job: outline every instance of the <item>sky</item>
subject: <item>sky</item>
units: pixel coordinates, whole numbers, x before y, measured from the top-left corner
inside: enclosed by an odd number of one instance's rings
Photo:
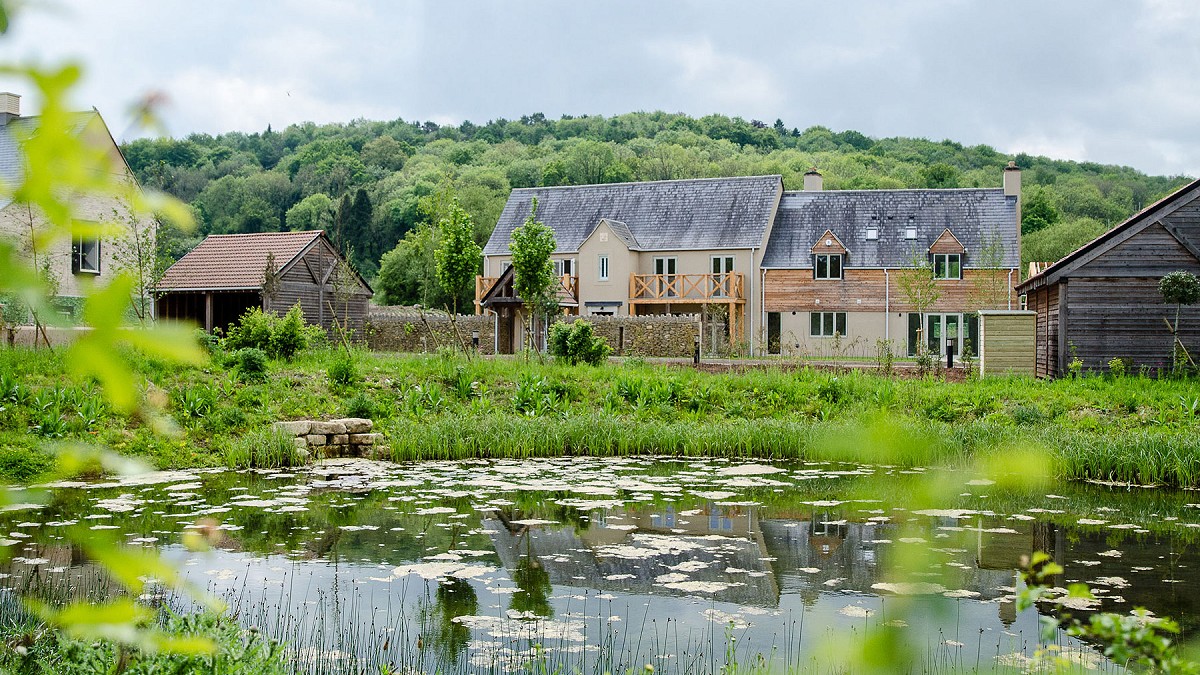
[[[1195,35],[1200,3],[1193,0],[909,0],[808,1],[494,0],[424,2],[420,0],[206,0],[59,0],[52,4],[34,1],[0,40],[0,61],[57,64],[73,58],[85,65],[85,79],[74,97],[79,108],[97,107],[121,141],[150,133],[130,125],[132,106],[149,95],[161,96],[160,114],[167,134],[254,132],[304,121],[345,122],[358,118],[477,123],[541,112],[550,117],[660,110],[698,116],[719,113],[804,129],[814,125],[857,130],[873,137],[908,136],[989,145],[999,150],[1131,166],[1151,174],[1200,176],[1200,39]],[[0,77],[0,88],[22,94],[30,84]],[[22,112],[37,113],[37,97],[25,96]]]

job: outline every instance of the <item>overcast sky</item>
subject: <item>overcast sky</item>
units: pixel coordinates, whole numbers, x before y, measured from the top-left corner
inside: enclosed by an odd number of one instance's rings
[[[116,135],[131,138],[129,108],[149,91],[166,94],[162,113],[169,133],[276,130],[297,121],[344,122],[355,118],[482,122],[540,112],[550,116],[659,110],[700,115],[716,112],[804,128],[815,125],[858,130],[873,137],[910,136],[988,144],[1001,150],[1128,165],[1153,174],[1200,174],[1200,3],[1193,0],[906,0],[735,2],[625,0],[425,2],[349,0],[206,1],[64,0],[25,12],[0,42],[0,57],[54,63],[70,57],[84,60],[87,70],[76,104],[100,109]],[[38,103],[29,96],[23,110],[34,113]],[[0,87],[19,90],[22,85],[0,79]]]

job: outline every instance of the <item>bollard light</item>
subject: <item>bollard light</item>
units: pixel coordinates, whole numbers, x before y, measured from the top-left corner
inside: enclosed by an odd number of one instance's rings
[[[699,334],[694,337],[694,364],[699,365],[701,357],[700,344],[701,342]]]
[[[473,330],[471,333],[471,338],[473,347],[475,351],[478,351],[479,347],[480,334],[478,330]]]

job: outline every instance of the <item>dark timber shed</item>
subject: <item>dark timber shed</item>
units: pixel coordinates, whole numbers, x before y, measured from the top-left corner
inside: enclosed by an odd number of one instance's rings
[[[169,268],[157,286],[157,316],[166,319],[194,321],[207,330],[224,329],[248,310],[255,307],[282,315],[299,302],[307,322],[331,330],[337,323],[357,332],[362,330],[373,291],[361,277],[350,269],[322,231],[211,235]],[[267,273],[268,267],[275,268],[269,281]]]
[[[1134,369],[1145,367],[1158,370],[1172,366],[1173,339],[1165,320],[1174,321],[1175,307],[1165,303],[1157,287],[1163,275],[1179,270],[1200,274],[1200,179],[1189,184],[1147,208],[1020,284],[1016,291],[1027,296],[1027,307],[1036,313],[1036,372],[1039,377],[1052,377],[1064,374],[1071,359],[1080,358],[1086,371],[1107,371],[1110,361],[1119,357]],[[1192,355],[1200,353],[1200,306],[1183,307],[1179,338]]]

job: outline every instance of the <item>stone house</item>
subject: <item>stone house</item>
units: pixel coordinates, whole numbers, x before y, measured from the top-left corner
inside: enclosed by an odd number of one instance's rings
[[[555,268],[561,276],[560,307],[581,315],[709,314],[714,307],[722,311],[731,342],[746,344],[750,353],[820,353],[836,341],[869,344],[888,338],[899,352],[915,353],[918,340],[926,340],[938,355],[974,337],[972,312],[981,308],[1011,309],[1016,301],[1011,288],[1019,273],[1020,171],[1010,163],[1001,188],[826,191],[816,169],[805,175],[803,191],[784,191],[781,175],[520,189],[512,192],[485,250],[483,275],[477,280],[476,309],[495,314],[497,341],[521,345],[520,299],[511,292],[511,232],[529,217],[534,197],[538,200],[537,217],[556,233]],[[915,260],[932,269],[941,296],[922,320],[902,296],[897,275],[915,266]]]
[[[77,319],[87,288],[113,279],[121,268],[132,266],[139,253],[152,261],[154,253],[155,222],[152,218],[134,219],[126,203],[116,196],[86,195],[73,201],[74,217],[83,224],[111,230],[107,233],[51,242],[50,247],[36,250],[37,266],[45,270],[57,287],[56,306],[70,319]],[[37,131],[39,117],[20,115],[20,96],[10,93],[0,93],[0,182],[10,186],[19,184],[23,177],[26,165],[21,142]],[[106,157],[111,171],[118,178],[136,186],[136,181],[99,111],[75,113],[71,118],[73,132]],[[32,245],[33,234],[42,230],[46,223],[43,215],[30,207],[13,202],[10,195],[0,193],[0,236],[17,243],[18,249],[31,258],[35,255]]]

